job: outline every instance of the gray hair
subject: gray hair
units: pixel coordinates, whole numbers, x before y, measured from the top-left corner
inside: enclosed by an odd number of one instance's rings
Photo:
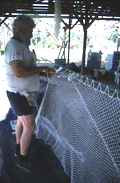
[[[21,26],[24,28],[28,27],[26,26],[31,26],[29,27],[34,28],[36,26],[32,18],[26,15],[20,15],[15,18],[17,19],[14,19],[14,21],[12,25],[13,32],[14,36],[18,31]]]

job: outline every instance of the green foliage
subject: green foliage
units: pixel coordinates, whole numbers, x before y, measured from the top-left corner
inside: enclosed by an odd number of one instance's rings
[[[31,47],[36,48],[47,48],[56,49],[60,50],[60,46],[62,45],[62,39],[64,39],[64,30],[61,28],[60,38],[56,41],[55,38],[55,34],[53,21],[49,21],[48,19],[48,23],[45,19],[38,18],[34,18],[36,24],[36,28],[35,28],[33,33],[33,37],[31,40]],[[113,43],[116,43],[119,32],[118,27],[120,27],[120,23],[119,21],[114,23],[111,21],[112,22],[106,21],[104,21],[102,25],[102,29],[101,27],[99,28],[103,31],[98,31],[97,26],[101,22],[97,22],[96,25],[93,25],[92,23],[91,27],[92,31],[90,33],[88,28],[87,43],[87,47],[92,48],[92,46],[94,50],[95,45],[100,42],[101,43],[105,46],[107,45],[110,40],[111,45],[113,45]],[[80,59],[80,55],[82,55],[83,43],[83,30],[81,25],[76,25],[70,32],[70,46],[71,50],[70,53],[70,57],[74,62],[74,58],[76,60],[78,60]],[[0,32],[1,50],[3,50],[4,52],[6,41],[8,41],[10,38],[10,34],[8,29],[8,27],[6,31],[6,28],[3,23],[0,27]],[[66,38],[68,44],[68,39],[69,33],[68,28],[66,32]],[[66,55],[67,53],[68,45],[67,43],[66,50]],[[75,55],[75,50],[77,50],[76,54]],[[77,57],[77,55],[78,51],[79,53]],[[50,55],[52,59],[52,57],[50,54],[49,57]],[[55,57],[57,58],[56,54]],[[58,50],[58,52],[57,55],[59,52]],[[101,39],[102,37],[102,41]]]
[[[118,29],[117,29],[113,31],[110,38],[110,41],[113,41],[114,44],[117,40],[118,36]]]
[[[78,33],[80,34],[74,34],[74,31],[71,31],[71,38],[70,42],[71,48],[80,48],[80,47],[82,44],[83,39],[82,34]]]
[[[87,37],[87,45],[91,45],[91,42],[92,38],[90,34],[88,34]]]

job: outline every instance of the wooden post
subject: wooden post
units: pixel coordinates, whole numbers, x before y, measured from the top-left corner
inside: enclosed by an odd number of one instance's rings
[[[83,45],[83,49],[82,62],[81,70],[81,74],[84,75],[85,59],[86,55],[86,51],[87,39],[87,28],[86,23],[83,27],[84,32]]]
[[[66,36],[66,32],[67,28],[65,26],[64,31],[64,60],[65,58],[65,51],[66,45],[65,47],[66,42],[65,44]]]
[[[69,65],[70,53],[70,36],[71,24],[71,18],[69,16],[69,27],[68,25],[69,30],[69,34],[68,47],[68,63]]]
[[[68,63],[69,65],[70,53],[70,27],[69,30],[69,35],[68,48]]]

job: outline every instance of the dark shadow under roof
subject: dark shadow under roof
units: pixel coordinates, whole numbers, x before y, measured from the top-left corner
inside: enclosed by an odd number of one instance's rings
[[[82,21],[87,18],[90,20],[100,19],[109,20],[120,20],[120,0],[81,0],[77,1],[67,0],[61,0],[61,15],[63,18],[67,18],[70,15],[72,19],[76,19],[76,18]],[[54,13],[55,1],[51,0],[43,0],[45,1],[39,0],[1,0],[0,3],[0,17],[7,17],[5,16],[13,17],[19,14],[30,14],[35,15],[39,17],[54,17]]]

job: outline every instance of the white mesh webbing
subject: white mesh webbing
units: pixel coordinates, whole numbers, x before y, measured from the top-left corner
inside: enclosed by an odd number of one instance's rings
[[[119,133],[120,111],[120,100],[118,96],[111,96],[107,90],[102,91],[100,86],[95,87],[92,80],[90,85],[88,79],[85,80],[81,78],[73,77],[68,80],[68,76],[65,74],[61,74],[61,77],[53,76],[50,82],[44,103],[41,112],[41,125],[38,121],[36,134],[37,138],[41,138],[52,147],[56,155],[60,160],[63,166],[65,171],[71,178],[71,182],[78,183],[91,183],[101,182],[99,183],[108,182],[115,182],[115,183],[119,182]]]

